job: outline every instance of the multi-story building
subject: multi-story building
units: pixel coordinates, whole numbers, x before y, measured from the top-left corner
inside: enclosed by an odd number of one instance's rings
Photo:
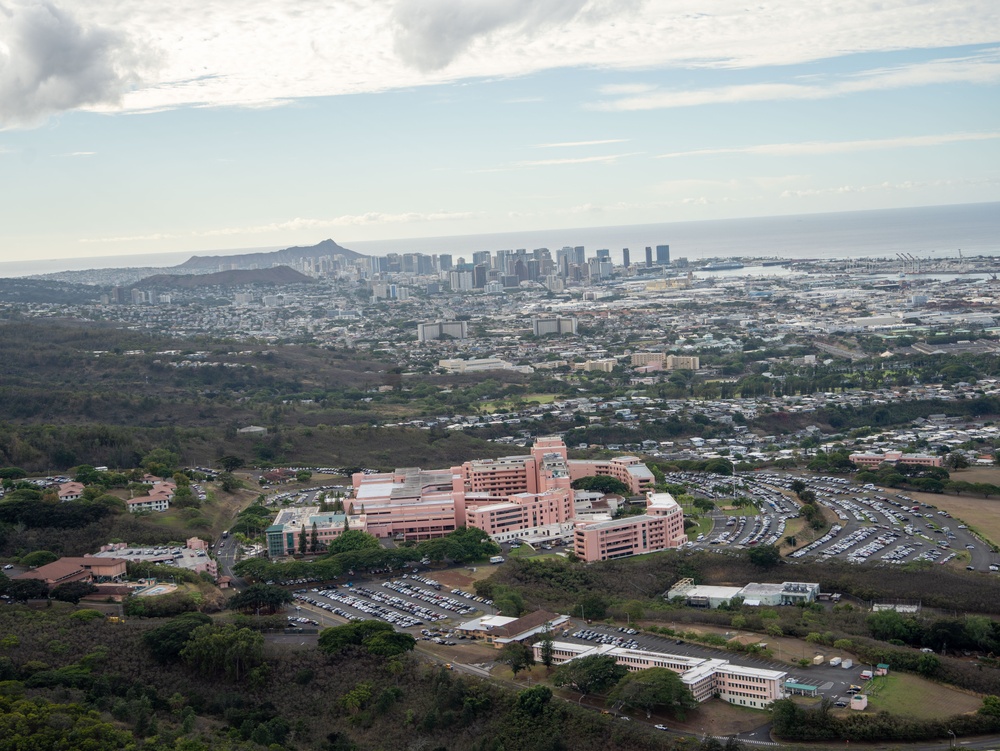
[[[626,517],[606,521],[578,522],[574,532],[574,553],[585,562],[608,560],[676,548],[687,540],[683,527],[683,511],[669,493],[650,493],[647,497],[647,511],[644,515]]]
[[[939,467],[943,466],[943,460],[941,456],[918,454],[905,454],[900,451],[888,451],[883,454],[865,453],[851,454],[849,457],[850,461],[859,466],[866,467],[877,467],[884,463],[896,464],[901,463],[922,466]]]
[[[630,361],[632,366],[642,366],[657,363],[663,363],[667,357],[664,353],[652,352],[639,352],[631,354]]]
[[[629,516],[608,521],[578,522],[573,535],[574,551],[579,558],[589,563],[593,561],[604,561],[679,547],[688,540],[684,532],[684,512],[669,493],[648,493],[646,500],[646,513],[639,516]]]
[[[571,660],[593,655],[606,655],[633,672],[651,668],[666,668],[680,675],[682,681],[691,691],[696,701],[703,702],[715,696],[733,704],[762,710],[773,702],[784,697],[783,688],[787,673],[783,671],[761,669],[736,665],[722,659],[702,658],[626,648],[555,641],[552,645],[554,664],[561,664]],[[533,645],[536,661],[540,661],[543,644],[540,640]]]
[[[578,321],[577,317],[567,316],[548,316],[532,318],[533,334],[540,337],[550,335],[576,334]]]
[[[467,337],[467,329],[468,323],[465,321],[442,321],[444,322],[424,323],[418,324],[418,341],[423,342],[447,338],[462,340]]]
[[[578,460],[568,460],[567,464],[570,474],[571,481],[590,476],[610,476],[627,485],[632,495],[640,495],[652,489],[655,483],[655,478],[650,470],[637,456],[622,456],[610,459]]]
[[[697,356],[688,356],[668,355],[664,361],[664,368],[668,370],[698,370],[700,366],[700,358]]]
[[[545,539],[570,535],[576,523],[571,480],[591,475],[611,475],[626,483],[636,495],[652,484],[654,476],[637,457],[626,456],[608,460],[568,460],[566,444],[558,437],[537,438],[529,454],[471,461],[448,469],[428,470],[404,468],[387,473],[353,475],[353,497],[344,502],[355,511],[346,521],[343,514],[320,514],[317,507],[284,509],[267,532],[269,556],[278,557],[297,552],[303,528],[310,542],[314,523],[321,547],[342,534],[346,524],[381,538],[424,540],[443,536],[461,526],[476,526],[500,542],[520,537]],[[656,517],[644,531],[640,526],[638,535],[648,542],[639,548],[643,553],[672,546],[676,533],[672,515],[676,504],[670,507],[660,498],[650,503],[645,516]]]

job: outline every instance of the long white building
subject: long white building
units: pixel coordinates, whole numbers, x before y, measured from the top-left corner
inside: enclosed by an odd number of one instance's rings
[[[694,657],[600,645],[555,641],[553,645],[553,656],[555,665],[590,655],[607,655],[615,658],[616,662],[633,672],[656,667],[668,669],[680,674],[682,681],[691,691],[696,701],[703,702],[714,696],[735,705],[764,709],[776,700],[786,698],[782,688],[788,674],[783,671],[761,669],[735,665],[726,660]],[[536,642],[533,647],[536,661],[541,661],[542,642]]]

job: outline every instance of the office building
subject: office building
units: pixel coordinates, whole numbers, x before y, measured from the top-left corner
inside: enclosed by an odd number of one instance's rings
[[[575,335],[577,332],[578,318],[574,317],[550,316],[546,317],[537,317],[532,319],[533,335],[540,337],[550,335]]]
[[[651,493],[647,493],[647,509],[645,514],[604,521],[578,522],[574,532],[574,553],[581,559],[587,562],[608,560],[655,552],[679,547],[687,541],[683,526],[683,511],[669,493]]]
[[[467,338],[467,327],[468,325],[466,321],[444,321],[446,322],[424,323],[418,324],[418,341],[424,342],[441,339],[457,339],[459,340]]]
[[[657,265],[670,265],[670,252],[669,245],[656,245],[656,261]]]

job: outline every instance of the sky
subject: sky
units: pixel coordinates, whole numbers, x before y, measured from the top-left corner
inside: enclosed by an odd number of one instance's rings
[[[312,244],[330,236],[340,242],[679,221],[998,201],[1000,197],[1000,3],[990,0],[549,0],[121,0],[112,2],[0,0],[0,261]]]

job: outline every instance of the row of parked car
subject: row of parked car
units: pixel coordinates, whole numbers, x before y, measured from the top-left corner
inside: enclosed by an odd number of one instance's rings
[[[611,634],[586,629],[575,631],[572,635],[575,638],[618,647],[633,649],[639,649],[639,643],[633,639],[628,639],[622,636],[615,636]],[[627,629],[625,634],[633,634],[638,633],[633,629]]]
[[[462,615],[466,615],[476,612],[476,608],[443,595],[416,586],[406,581],[394,580],[395,581],[384,582],[382,586],[396,592],[433,605],[447,611]]]

